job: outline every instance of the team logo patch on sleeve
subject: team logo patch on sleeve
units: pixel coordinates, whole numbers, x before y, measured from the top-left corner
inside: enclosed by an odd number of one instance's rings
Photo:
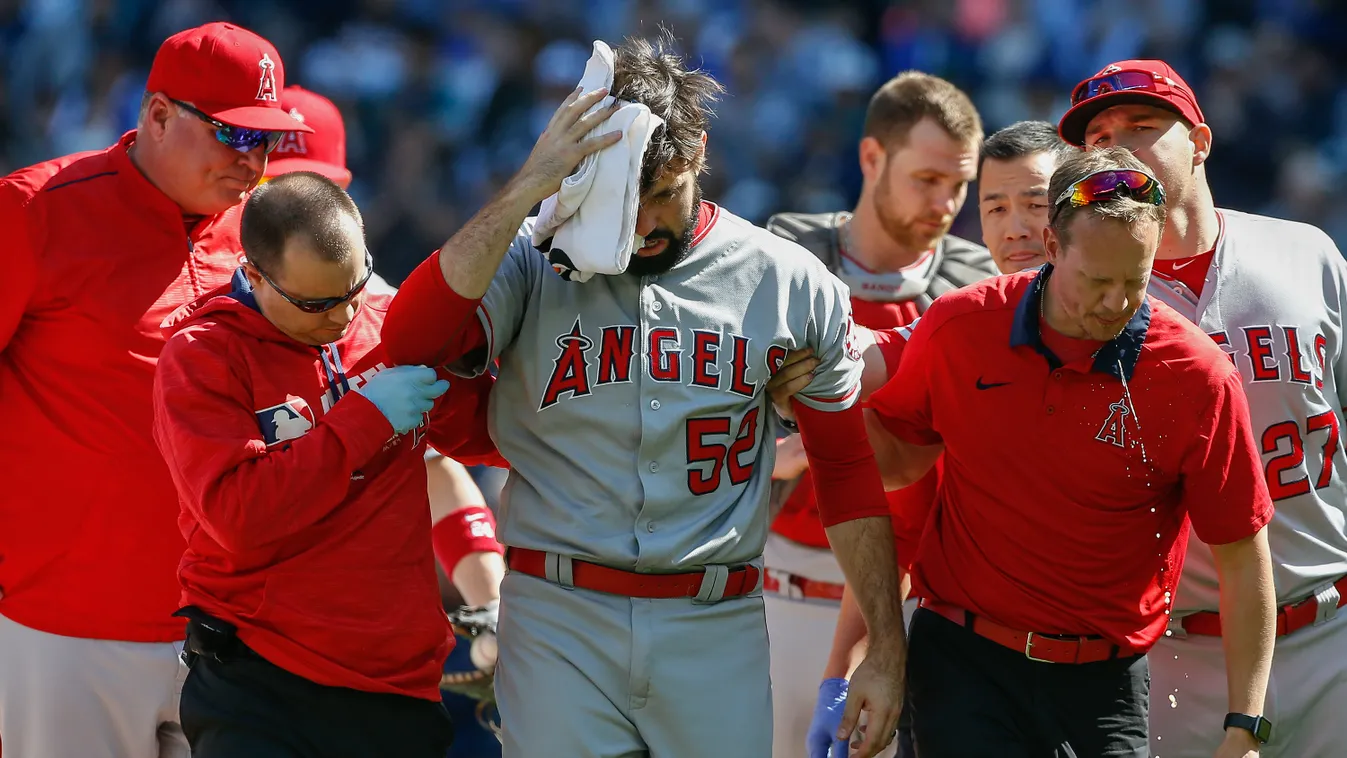
[[[314,414],[305,400],[299,397],[289,396],[285,403],[256,411],[259,428],[268,447],[299,438],[308,432],[315,424]]]

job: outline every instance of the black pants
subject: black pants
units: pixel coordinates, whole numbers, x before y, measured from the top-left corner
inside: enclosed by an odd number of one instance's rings
[[[1146,758],[1149,754],[1148,736],[1149,672],[1144,655],[1088,664],[1056,664],[1031,661],[1022,654],[987,640],[929,610],[919,609],[911,622],[908,680],[916,753],[921,758],[1122,758]]]
[[[180,705],[181,724],[195,758],[444,758],[453,738],[453,727],[441,703],[399,695],[374,693],[320,685],[275,666],[241,645],[223,659],[187,654],[191,669],[183,687]]]

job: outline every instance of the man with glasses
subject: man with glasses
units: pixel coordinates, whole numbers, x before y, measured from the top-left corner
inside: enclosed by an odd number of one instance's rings
[[[302,744],[317,755],[396,755],[408,758],[443,758],[453,732],[440,700],[441,667],[452,643],[434,568],[424,455],[427,440],[443,453],[495,461],[485,424],[485,401],[492,379],[454,380],[454,389],[432,369],[411,365],[391,367],[379,341],[389,296],[363,293],[373,271],[358,209],[335,183],[314,173],[297,172],[272,180],[252,193],[242,217],[241,238],[247,260],[228,286],[178,310],[164,326],[173,333],[161,355],[154,388],[154,435],[184,504],[180,523],[188,541],[180,575],[190,673],[182,689],[182,725],[196,758],[294,756]]]
[[[1238,375],[1216,346],[1177,313],[1144,294],[1151,264],[1165,225],[1165,190],[1128,151],[1116,149],[1069,155],[1058,165],[1049,186],[1050,211],[1043,268],[984,281],[940,297],[913,329],[895,378],[873,395],[867,417],[877,458],[890,487],[914,481],[945,451],[945,466],[939,495],[913,559],[913,584],[921,604],[911,623],[908,681],[916,748],[923,758],[975,755],[1148,756],[1146,652],[1163,633],[1190,526],[1212,546],[1222,573],[1221,604],[1232,650],[1232,706],[1237,710],[1261,704],[1268,671],[1273,611],[1265,526],[1272,513]],[[1234,734],[1217,755],[1246,756],[1246,746]],[[1004,454],[1009,448],[1040,452],[1044,462]]]
[[[1347,702],[1347,582],[1347,454],[1341,439],[1347,394],[1347,366],[1343,322],[1347,301],[1347,264],[1330,238],[1313,226],[1217,208],[1204,171],[1214,140],[1191,88],[1168,64],[1153,59],[1115,62],[1077,86],[1059,129],[1064,140],[1091,149],[1116,145],[1133,151],[1165,184],[1171,195],[1170,222],[1160,243],[1149,292],[1192,321],[1220,345],[1243,378],[1268,488],[1278,511],[1268,528],[1278,611],[1275,648],[1266,711],[1260,699],[1248,711],[1226,704],[1226,672],[1239,665],[1229,630],[1218,613],[1225,579],[1212,549],[1202,541],[1191,541],[1168,633],[1157,645],[1153,668],[1152,750],[1167,757],[1209,756],[1227,729],[1264,743],[1270,755],[1318,758],[1342,756],[1347,735],[1342,703]]]
[[[308,130],[279,108],[284,66],[275,48],[259,36],[231,24],[213,23],[171,36],[157,51],[135,129],[106,150],[70,155],[22,169],[0,180],[0,226],[6,235],[0,291],[0,413],[7,431],[0,439],[0,473],[6,484],[0,503],[0,738],[7,758],[98,755],[125,758],[186,755],[177,706],[183,621],[170,617],[178,602],[177,566],[183,551],[176,494],[151,435],[150,390],[163,337],[158,326],[172,310],[226,282],[239,261],[238,207],[263,174],[267,152],[288,132]]]
[[[428,447],[426,463],[432,527],[431,538],[437,560],[466,605],[462,613],[475,613],[493,630],[498,609],[501,581],[505,573],[503,548],[496,538],[496,518],[470,472],[460,463]],[[315,131],[288,134],[270,156],[265,174],[270,179],[299,171],[311,171],[331,179],[339,188],[348,189],[353,177],[346,163],[346,129],[340,110],[328,97],[292,84],[281,93],[282,108]],[[462,692],[471,688],[473,696],[482,689],[481,676],[493,672],[494,656],[480,657],[481,651],[490,648],[478,642],[476,663],[470,650],[473,640],[457,634],[460,643],[445,664],[444,690],[446,708],[455,719],[456,735],[450,758],[470,755],[479,758],[500,754],[500,743],[479,715],[479,700]],[[393,295],[397,291],[374,272],[365,288],[367,293]]]

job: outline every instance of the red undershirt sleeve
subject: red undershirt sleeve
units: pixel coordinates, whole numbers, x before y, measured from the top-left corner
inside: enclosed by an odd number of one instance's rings
[[[397,364],[416,364],[436,367],[450,365],[466,355],[487,346],[485,330],[475,316],[481,300],[462,297],[449,286],[440,270],[440,254],[438,250],[419,265],[404,282],[389,307],[381,336],[384,347],[391,360]]]
[[[842,411],[826,411],[816,410],[800,402],[792,401],[812,476],[816,500],[822,523],[826,527],[861,518],[891,515],[872,449],[869,443],[861,406],[856,404]]]

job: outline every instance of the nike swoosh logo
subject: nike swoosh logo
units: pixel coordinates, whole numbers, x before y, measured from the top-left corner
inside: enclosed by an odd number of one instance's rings
[[[1172,268],[1176,271],[1181,269],[1193,263],[1193,260],[1189,259],[1181,264],[1177,263],[1172,264]]]
[[[1012,382],[1002,382],[984,383],[980,376],[976,383],[977,390],[984,390],[1007,385]]]

